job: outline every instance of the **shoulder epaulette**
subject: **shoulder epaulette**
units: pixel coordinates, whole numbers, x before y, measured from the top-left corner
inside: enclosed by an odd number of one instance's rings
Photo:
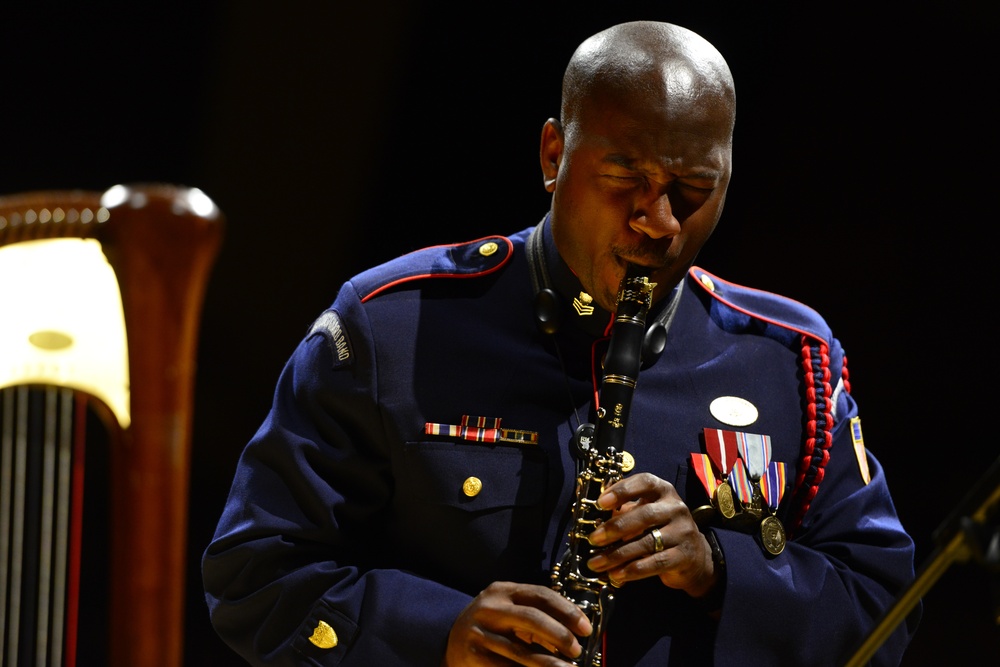
[[[827,323],[815,310],[793,299],[769,292],[740,285],[726,281],[698,267],[691,267],[689,274],[693,281],[719,302],[728,307],[730,323],[736,326],[744,327],[748,324],[739,320],[750,318],[764,324],[780,328],[786,331],[790,340],[798,335],[804,335],[825,343],[830,343],[832,333]]]
[[[433,246],[414,251],[363,272],[352,280],[362,300],[366,301],[385,291],[405,283],[431,278],[468,278],[487,275],[498,270],[509,261],[512,255],[513,245],[509,238],[502,236],[490,236],[463,243]]]

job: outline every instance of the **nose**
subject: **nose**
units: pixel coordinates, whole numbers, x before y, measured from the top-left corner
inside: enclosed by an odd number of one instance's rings
[[[654,239],[674,236],[680,232],[680,223],[674,215],[669,198],[666,192],[658,195],[653,199],[638,203],[629,222],[631,228]]]

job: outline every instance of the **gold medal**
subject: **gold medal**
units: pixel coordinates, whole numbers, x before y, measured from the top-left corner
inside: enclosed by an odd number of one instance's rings
[[[734,517],[736,512],[731,486],[725,480],[716,488],[715,495],[715,503],[723,517],[730,519]]]
[[[760,528],[762,543],[765,549],[773,555],[778,555],[783,551],[786,540],[785,532],[781,521],[772,515],[764,518],[761,523]]]

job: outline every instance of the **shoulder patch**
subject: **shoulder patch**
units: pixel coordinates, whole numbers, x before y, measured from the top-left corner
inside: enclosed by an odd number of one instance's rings
[[[307,338],[317,335],[322,336],[328,345],[334,362],[334,368],[352,364],[353,356],[348,335],[341,322],[340,317],[335,310],[326,310],[313,323],[308,331]]]
[[[862,479],[866,485],[871,482],[871,478],[861,427],[860,417],[851,417],[850,423],[852,438],[857,459]]]
[[[363,302],[368,300],[383,292],[401,284],[429,278],[469,278],[486,275],[498,270],[508,262],[512,256],[513,244],[509,238],[502,236],[489,236],[465,243],[433,246],[412,252],[361,273],[352,280]]]
[[[692,267],[689,271],[689,276],[696,285],[709,294],[719,303],[728,307],[736,316],[749,317],[797,334],[802,334],[819,341],[829,343],[832,337],[832,333],[826,321],[813,309],[790,298],[762,290],[743,286],[726,281],[698,267]]]

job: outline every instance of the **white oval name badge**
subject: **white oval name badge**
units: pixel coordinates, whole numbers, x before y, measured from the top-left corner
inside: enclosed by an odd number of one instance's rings
[[[758,417],[758,410],[753,404],[742,398],[734,396],[722,396],[712,401],[710,405],[710,413],[721,422],[730,426],[742,427],[754,423]]]

